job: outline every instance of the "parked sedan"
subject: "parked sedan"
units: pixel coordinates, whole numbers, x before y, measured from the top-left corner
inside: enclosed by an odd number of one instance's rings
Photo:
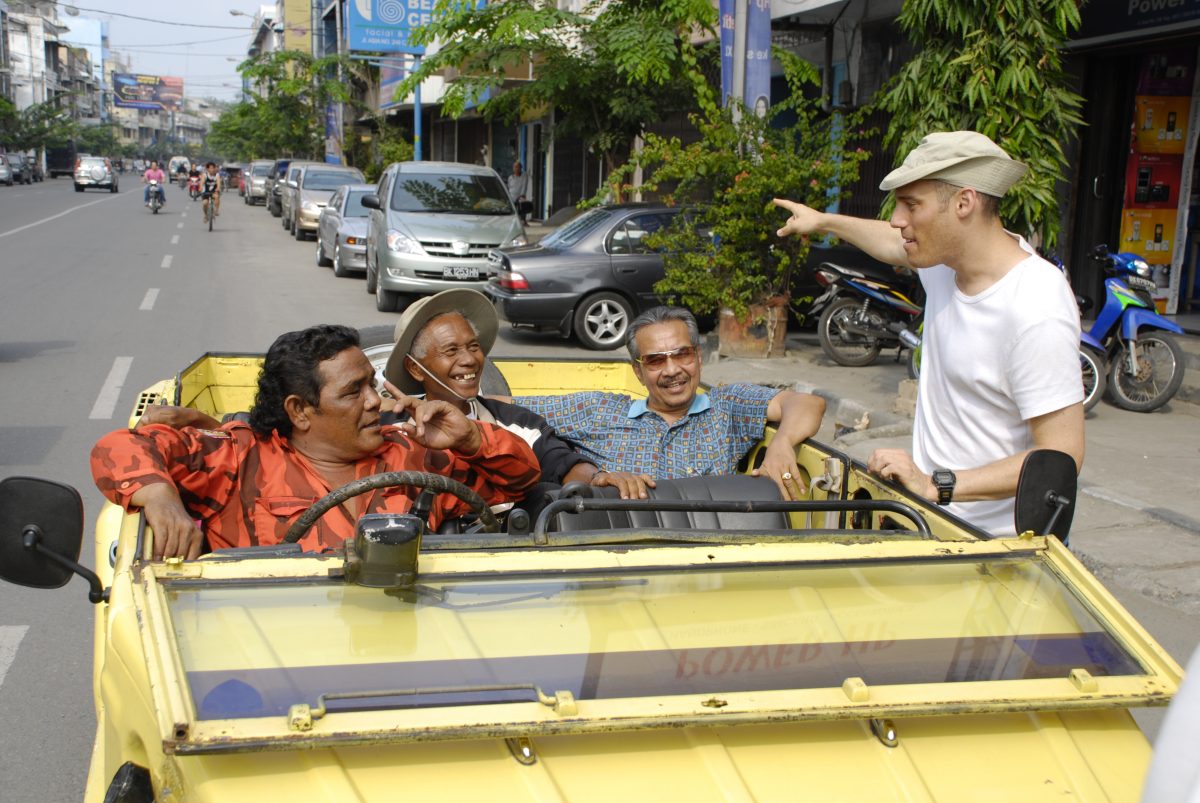
[[[5,159],[0,159],[0,183],[5,184],[8,186],[13,186],[14,182],[14,174],[7,160]]]
[[[13,181],[17,183],[32,184],[34,180],[32,172],[23,155],[18,153],[10,153],[3,156],[10,168]]]
[[[334,276],[345,277],[353,273],[365,273],[366,240],[369,224],[368,211],[362,204],[362,196],[375,191],[375,186],[367,184],[351,184],[343,186],[334,193],[328,204],[321,210],[317,230],[316,260],[319,267],[333,266]]]
[[[248,167],[245,179],[245,190],[243,198],[245,203],[249,205],[261,201],[265,206],[267,197],[267,182],[273,164],[272,160],[258,160],[251,163]]]
[[[662,301],[654,292],[654,285],[665,276],[661,255],[646,245],[645,237],[669,225],[680,210],[661,206],[616,205],[589,210],[556,229],[536,245],[495,249],[489,255],[490,266],[495,273],[486,289],[501,317],[515,325],[559,331],[565,337],[573,332],[584,346],[594,349],[613,349],[623,345],[631,318]]]
[[[74,173],[74,185],[76,192],[82,192],[87,188],[92,187],[106,189],[113,193],[118,192],[118,179],[109,159],[102,157],[85,156],[78,159]]]
[[[363,173],[358,168],[320,163],[303,165],[296,180],[296,186],[289,186],[284,189],[291,212],[290,228],[296,240],[304,240],[310,232],[316,237],[319,215],[337,189],[346,185],[364,182]]]
[[[266,186],[266,192],[264,204],[271,215],[275,217],[280,217],[282,213],[281,208],[281,193],[292,159],[281,159],[274,162],[267,177]]]

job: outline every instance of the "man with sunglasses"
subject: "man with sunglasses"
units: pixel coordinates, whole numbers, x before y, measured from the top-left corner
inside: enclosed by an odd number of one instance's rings
[[[786,500],[799,499],[806,494],[796,462],[795,447],[818,431],[824,411],[824,401],[816,396],[746,384],[724,385],[699,394],[701,364],[698,327],[691,313],[681,308],[656,307],[640,315],[630,324],[627,343],[636,376],[648,390],[645,401],[605,392],[585,392],[555,396],[517,397],[512,401],[543,416],[561,437],[573,443],[602,470],[640,474],[659,479],[735,473],[741,457],[762,438],[767,422],[775,423],[778,431],[755,475],[771,477]]]

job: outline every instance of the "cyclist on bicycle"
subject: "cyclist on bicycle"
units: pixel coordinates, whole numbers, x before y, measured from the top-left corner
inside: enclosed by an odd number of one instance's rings
[[[209,161],[206,165],[205,171],[202,175],[202,203],[206,208],[211,198],[214,204],[213,211],[214,217],[219,215],[222,186],[223,182],[217,170],[216,162]]]

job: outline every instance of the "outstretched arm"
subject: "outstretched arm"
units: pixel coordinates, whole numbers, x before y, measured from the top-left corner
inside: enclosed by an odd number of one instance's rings
[[[910,267],[904,247],[904,239],[898,230],[892,227],[887,221],[859,218],[843,215],[820,212],[800,203],[776,198],[773,203],[791,213],[785,225],[776,231],[779,237],[821,235],[830,234],[860,249],[875,259],[890,265],[901,265]]]

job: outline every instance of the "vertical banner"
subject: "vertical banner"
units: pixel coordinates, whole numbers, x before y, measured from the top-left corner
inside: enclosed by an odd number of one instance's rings
[[[770,0],[749,0],[748,6],[746,40],[744,104],[760,117],[765,117],[770,104],[771,60],[771,17]]]
[[[341,105],[331,102],[327,102],[325,113],[325,163],[342,165],[342,140],[340,119]]]
[[[379,72],[380,77],[378,103],[378,110],[382,112],[401,104],[404,98],[395,98],[396,90],[407,75],[406,61],[393,57],[381,57]]]
[[[735,0],[719,0],[720,27],[719,31],[721,59],[721,93],[722,106],[727,106],[733,91],[735,23]]]
[[[1154,270],[1154,279],[1159,289],[1153,294],[1161,311],[1174,312],[1177,303],[1184,250],[1185,225],[1190,192],[1190,173],[1195,147],[1195,129],[1193,95],[1196,82],[1196,52],[1191,47],[1149,53],[1143,57],[1134,105],[1130,152],[1127,161],[1119,250],[1139,254]]]

